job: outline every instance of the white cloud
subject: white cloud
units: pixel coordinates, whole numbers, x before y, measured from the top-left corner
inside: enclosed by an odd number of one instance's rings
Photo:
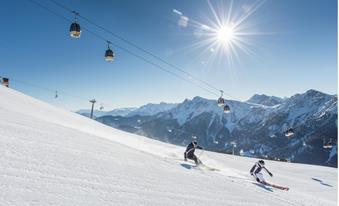
[[[180,16],[180,19],[178,21],[178,25],[182,27],[187,27],[188,25],[189,18],[186,16],[182,16],[184,15]]]
[[[183,14],[183,13],[178,10],[174,9],[173,8],[172,12],[180,16],[184,15]]]
[[[201,24],[201,29],[204,30],[209,30],[212,29],[208,26],[204,24]]]

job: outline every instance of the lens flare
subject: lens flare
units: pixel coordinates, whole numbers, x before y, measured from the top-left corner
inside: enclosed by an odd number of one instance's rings
[[[266,2],[261,0],[253,1],[249,4],[237,3],[240,2],[231,0],[227,1],[220,1],[218,5],[213,5],[211,1],[207,0],[208,7],[211,15],[204,19],[203,23],[190,17],[189,23],[187,27],[194,27],[194,35],[198,41],[184,48],[192,51],[193,52],[198,50],[200,51],[199,62],[204,62],[204,65],[219,63],[222,64],[220,68],[225,68],[224,63],[228,64],[230,69],[235,62],[239,62],[246,56],[252,57],[256,55],[254,48],[256,46],[254,42],[256,37],[260,35],[269,35],[274,33],[268,32],[259,32],[257,25],[259,25],[257,19],[255,19],[254,15],[258,9]]]
[[[232,27],[230,26],[225,26],[221,27],[217,32],[216,35],[218,41],[221,41],[219,42],[226,45],[230,43],[231,43],[232,40],[234,40],[234,31]]]

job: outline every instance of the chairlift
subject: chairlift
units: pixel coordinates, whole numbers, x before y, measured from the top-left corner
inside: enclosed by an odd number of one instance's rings
[[[294,132],[293,128],[290,128],[285,131],[285,136],[288,137],[293,136],[295,132]]]
[[[77,12],[73,11],[73,12],[75,15],[74,22],[71,24],[70,29],[70,36],[73,38],[80,38],[81,32],[81,30],[80,26],[77,22],[77,16],[80,14]]]
[[[101,104],[99,109],[101,110],[105,109],[104,108],[103,104]]]
[[[223,97],[223,90],[220,90],[221,94],[221,95],[218,100],[217,103],[218,101],[218,106],[220,107],[224,106],[225,102],[224,98]]]
[[[330,138],[329,142],[326,142],[325,138],[323,141],[323,148],[326,149],[331,149],[334,145],[334,141],[333,143],[332,138]]]
[[[58,93],[59,92],[55,91],[55,97],[54,95],[55,99],[58,98]]]
[[[108,48],[105,53],[105,60],[108,61],[113,61],[114,59],[114,53],[111,49],[110,46],[111,42],[107,41],[108,45]]]

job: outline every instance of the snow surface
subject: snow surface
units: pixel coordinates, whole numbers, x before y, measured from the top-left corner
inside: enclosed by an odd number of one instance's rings
[[[185,148],[176,146],[117,130],[94,121],[80,115],[57,108],[0,85],[0,205],[134,205],[165,205],[228,205],[232,206],[245,205],[273,205],[277,206],[288,205],[337,205],[337,168],[267,161],[267,166],[274,175],[274,178],[266,177],[269,182],[288,186],[292,189],[288,192],[259,186],[250,180],[248,172],[256,159],[221,154],[210,152],[196,152],[201,154],[200,158],[207,165],[221,170],[217,172],[191,167],[190,164],[182,161],[183,152]]]

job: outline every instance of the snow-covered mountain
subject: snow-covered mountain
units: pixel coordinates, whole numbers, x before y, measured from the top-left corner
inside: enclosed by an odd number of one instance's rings
[[[137,109],[137,108],[132,107],[130,108],[122,108],[116,109],[109,111],[94,110],[93,112],[93,116],[95,117],[108,116],[126,116],[133,111]],[[91,112],[91,110],[87,109],[82,109],[80,110],[79,110],[75,113],[81,114],[81,115],[89,117]]]
[[[137,115],[144,116],[148,116],[155,115],[161,112],[165,112],[168,111],[177,106],[177,104],[170,103],[166,103],[162,102],[158,104],[156,104],[150,103],[140,107],[137,109],[133,111],[132,111],[125,116],[133,116]]]
[[[197,152],[204,163],[221,171],[213,172],[206,169],[193,167],[191,163],[182,161],[183,152],[185,148],[165,143],[148,138],[114,129],[75,113],[69,112],[55,107],[0,85],[0,155],[0,205],[80,205],[85,206],[104,205],[127,206],[144,205],[153,206],[191,205],[238,206],[251,205],[284,206],[297,205],[318,206],[322,205],[331,206],[337,205],[337,169],[328,167],[270,161],[266,161],[267,168],[274,174],[273,178],[267,176],[267,181],[291,187],[288,192],[263,186],[252,181],[249,176],[248,171],[257,159],[242,157],[210,152]]]
[[[115,109],[111,111],[106,111],[94,110],[93,112],[93,116],[95,117],[110,116],[123,116],[121,117],[130,116],[136,116],[134,115],[147,116],[154,115],[161,112],[165,112],[171,109],[177,105],[178,104],[166,103],[162,102],[158,104],[149,103],[138,108],[131,107],[133,108],[123,108]],[[76,112],[76,113],[80,114],[84,116],[90,116],[90,110],[82,109]]]
[[[284,99],[262,95],[255,95],[249,101],[243,102],[229,100],[225,101],[231,107],[231,113],[225,115],[216,104],[215,100],[210,100],[198,97],[185,101],[168,111],[149,116],[130,115],[124,118],[109,117],[105,116],[97,119],[99,121],[114,127],[164,141],[180,145],[186,145],[193,137],[197,137],[202,145],[213,151],[228,153],[235,151],[234,153],[249,156],[264,157],[304,163],[337,166],[337,145],[330,149],[323,149],[323,142],[337,142],[337,96],[325,94],[315,90],[310,90],[302,94],[297,94],[289,98]],[[284,134],[288,128],[294,128],[295,135],[287,138]],[[235,149],[234,144],[238,145]]]
[[[268,106],[273,106],[279,104],[283,102],[283,99],[278,97],[272,96],[268,96],[263,94],[261,95],[256,94],[250,98],[247,102],[252,103],[260,104]]]

